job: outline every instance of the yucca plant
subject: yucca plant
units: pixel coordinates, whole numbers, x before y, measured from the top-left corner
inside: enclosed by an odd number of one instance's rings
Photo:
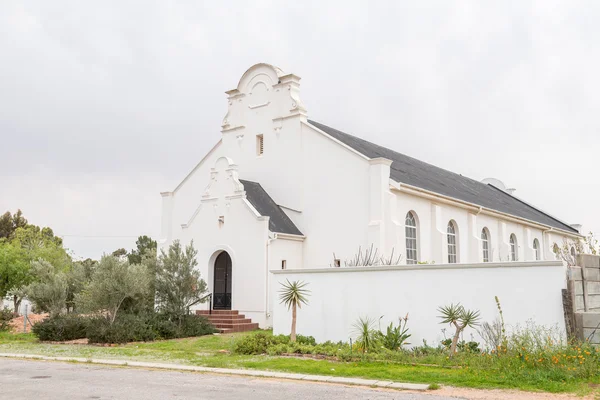
[[[288,307],[288,310],[292,309],[292,321],[290,339],[291,343],[296,341],[296,330],[297,308],[301,308],[301,304],[308,304],[308,298],[310,291],[304,288],[309,284],[302,281],[298,281],[290,282],[287,278],[285,283],[281,283],[282,287],[280,291],[280,302]]]
[[[479,325],[480,311],[466,310],[460,303],[454,304],[453,303],[448,306],[440,307],[438,310],[442,319],[441,323],[447,323],[456,328],[450,348],[450,354],[451,358],[455,354],[460,334],[466,327],[473,327]]]
[[[375,320],[367,317],[360,317],[353,326],[353,332],[356,336],[356,344],[360,350],[364,353],[374,349],[377,343],[377,332],[374,328]]]

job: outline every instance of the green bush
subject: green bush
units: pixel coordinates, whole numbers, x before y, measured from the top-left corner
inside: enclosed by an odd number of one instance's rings
[[[162,313],[153,313],[151,314],[120,314],[111,326],[107,318],[101,317],[94,318],[90,323],[87,334],[90,343],[124,343],[138,341],[152,341],[158,339],[168,339],[199,336],[215,333],[216,329],[204,317],[192,315],[187,315],[179,318],[170,316]]]
[[[10,328],[10,324],[9,326],[10,321],[14,318],[14,313],[10,310],[7,308],[0,310],[0,331],[8,331]]]
[[[208,319],[202,316],[194,315],[186,315],[180,318],[179,325],[179,330],[176,337],[180,338],[187,337],[192,337],[205,335],[210,334],[217,332],[213,325],[208,322]]]
[[[279,335],[274,337],[271,333],[265,332],[257,332],[259,333],[249,335],[242,338],[235,342],[234,348],[234,352],[238,354],[252,355],[263,354],[267,353],[268,349],[273,346],[288,344],[290,340],[289,336]],[[283,352],[283,346],[277,348]]]
[[[310,345],[314,346],[317,344],[315,338],[311,336],[306,336],[300,335],[298,334],[296,338],[296,342],[303,345]]]
[[[157,333],[153,330],[148,317],[144,315],[120,314],[111,325],[109,320],[105,317],[96,317],[91,319],[87,331],[87,337],[90,343],[124,343],[136,341],[154,341],[157,337]]]
[[[71,314],[61,315],[48,318],[33,325],[32,332],[42,341],[66,341],[85,338],[90,319],[87,317]]]

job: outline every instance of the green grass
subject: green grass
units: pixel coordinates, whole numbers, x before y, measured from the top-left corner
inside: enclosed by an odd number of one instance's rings
[[[432,366],[416,366],[382,361],[338,362],[334,361],[270,356],[246,356],[223,353],[222,350],[231,351],[234,342],[241,337],[253,333],[245,333],[225,335],[211,335],[202,337],[143,343],[133,343],[121,346],[107,347],[80,345],[57,345],[41,343],[31,334],[13,334],[0,333],[0,353],[19,353],[88,358],[121,359],[143,361],[152,361],[224,368],[240,368],[309,374],[351,377],[430,384],[433,389],[440,384],[476,388],[494,388],[517,389],[531,391],[566,392],[585,394],[592,391],[590,384],[600,384],[600,376],[587,380],[574,378],[566,381],[560,381],[552,378],[547,371],[532,369],[520,371],[502,371],[478,368],[448,368]]]

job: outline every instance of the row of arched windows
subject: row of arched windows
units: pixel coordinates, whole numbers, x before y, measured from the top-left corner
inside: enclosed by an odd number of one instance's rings
[[[417,221],[415,214],[411,211],[406,214],[405,223],[406,257],[407,264],[418,264]],[[458,263],[458,230],[455,221],[451,220],[447,226],[447,237],[448,263]],[[482,249],[482,258],[483,262],[488,262],[492,259],[491,248],[491,238],[489,230],[484,227],[481,232],[480,236]],[[510,261],[518,261],[518,243],[516,235],[512,233],[509,238],[510,252]],[[536,238],[533,242],[533,247],[535,260],[541,260],[539,240]]]

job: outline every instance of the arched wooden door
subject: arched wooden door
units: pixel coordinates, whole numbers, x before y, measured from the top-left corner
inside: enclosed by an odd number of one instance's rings
[[[217,256],[214,264],[213,309],[224,310],[231,310],[231,297],[232,275],[232,262],[231,258],[227,252],[224,251]]]

